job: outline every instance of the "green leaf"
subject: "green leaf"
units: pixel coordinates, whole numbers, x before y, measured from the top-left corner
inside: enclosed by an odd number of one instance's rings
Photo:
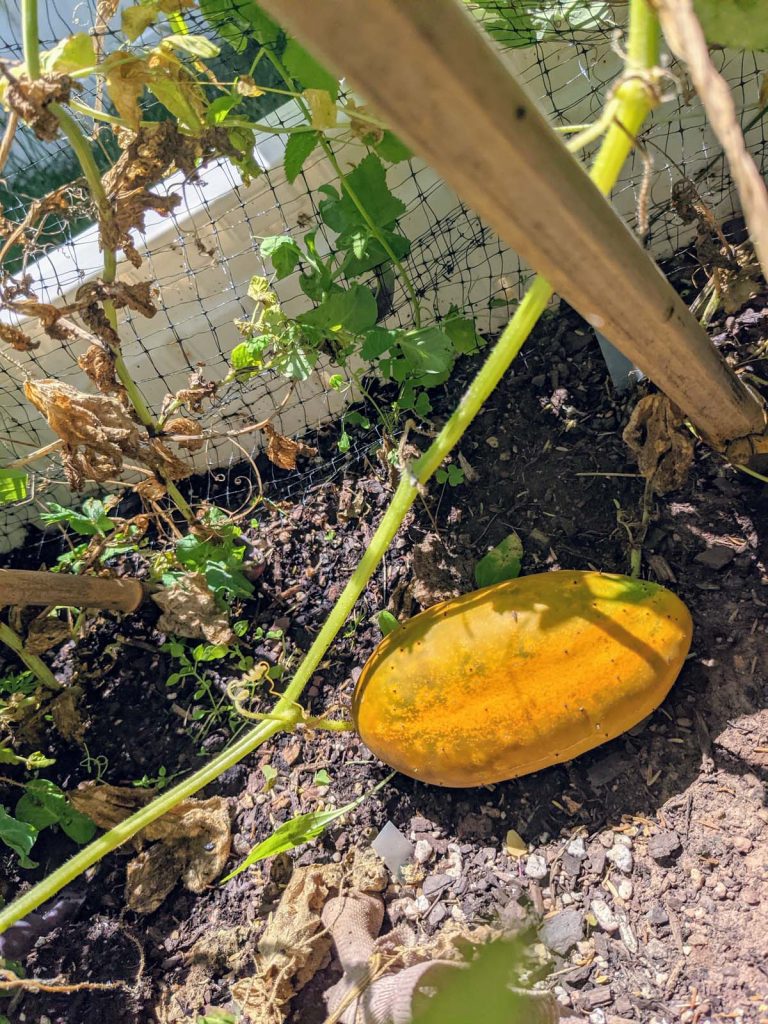
[[[242,4],[242,0],[235,0],[238,5],[238,10],[249,24],[257,41],[263,46],[276,42],[282,33],[280,26],[275,22],[254,2]]]
[[[363,285],[355,284],[348,289],[333,292],[319,305],[314,309],[297,317],[299,323],[312,325],[334,333],[344,330],[354,334],[360,334],[371,328],[375,323],[378,315],[375,297],[371,291]]]
[[[292,184],[300,173],[306,161],[317,145],[320,135],[314,131],[306,131],[291,134],[286,145],[284,160],[284,169],[287,180]]]
[[[295,848],[316,838],[334,821],[356,809],[363,801],[383,787],[394,776],[393,772],[373,788],[370,793],[365,793],[352,802],[329,811],[309,812],[295,817],[282,825],[265,840],[254,848],[240,865],[222,880],[222,885],[250,866],[264,859]]]
[[[406,210],[405,204],[392,194],[386,182],[386,171],[380,159],[372,152],[345,177],[349,187],[359,198],[376,227],[385,227],[394,223]],[[319,202],[319,211],[324,222],[335,231],[341,233],[366,223],[359,211],[348,195],[344,194],[341,198],[330,197]]]
[[[408,147],[391,131],[386,130],[381,141],[376,144],[375,149],[377,153],[381,158],[389,163],[394,164],[411,158],[412,154]]]
[[[441,323],[441,327],[450,338],[457,352],[464,355],[473,354],[483,346],[483,341],[477,334],[474,321],[468,318],[455,316],[447,319]]]
[[[339,249],[348,250],[343,266],[344,273],[349,278],[354,278],[380,265],[390,262],[390,255],[378,239],[369,234],[365,228],[364,243],[360,256],[359,243],[363,234],[362,229],[356,228],[339,236],[336,243]],[[411,242],[399,233],[383,228],[379,230],[390,251],[400,260],[410,252]]]
[[[70,74],[95,66],[95,57],[94,38],[84,33],[78,33],[61,41],[53,48],[41,54],[41,66],[44,72],[54,71]]]
[[[209,59],[217,56],[220,52],[220,48],[205,36],[189,34],[171,34],[163,38],[161,45],[166,48],[170,47],[198,58]]]
[[[28,855],[38,835],[38,830],[29,823],[17,820],[8,814],[5,808],[0,804],[0,840],[18,855],[20,867],[28,869],[38,865],[29,859]]]
[[[244,52],[251,35],[249,21],[247,20],[250,7],[255,6],[241,0],[199,0],[200,12],[216,34],[238,53]]]
[[[446,380],[453,366],[455,359],[453,344],[447,334],[437,326],[407,332],[400,338],[399,345],[406,367],[397,369],[401,372],[405,371],[412,377],[414,386],[430,387],[434,386]]]
[[[71,806],[64,792],[50,780],[42,779],[35,779],[27,783],[25,790],[16,807],[16,816],[39,830],[57,823],[69,838],[80,844],[87,842],[95,835],[96,827],[91,820]]]
[[[395,631],[402,628],[401,624],[393,614],[385,610],[378,613],[377,619],[380,631],[384,637]]]
[[[320,786],[329,786],[331,783],[331,778],[326,769],[321,769],[316,771],[313,777],[313,784]]]
[[[108,516],[106,505],[101,500],[94,498],[88,498],[83,504],[81,511],[68,509],[54,502],[48,504],[49,512],[41,514],[42,521],[47,524],[66,523],[76,532],[84,536],[91,536],[98,535],[103,537],[114,529],[115,525],[114,520]]]
[[[271,260],[278,279],[282,279],[292,273],[299,261],[302,255],[298,245],[290,236],[283,235],[281,236],[270,236],[263,239],[260,246],[261,255]]]
[[[240,571],[223,562],[207,561],[204,572],[206,580],[212,591],[225,590],[238,597],[251,597],[254,592],[254,586]]]
[[[143,32],[158,20],[158,9],[152,4],[141,4],[123,9],[121,13],[121,20],[122,32],[130,42],[135,41]]]
[[[263,792],[268,792],[273,788],[278,776],[278,771],[270,764],[261,765],[261,770],[265,780]]]
[[[360,354],[364,360],[372,361],[379,358],[386,352],[392,349],[403,337],[403,332],[375,327],[365,334]]]
[[[22,469],[4,468],[0,470],[0,505],[21,501],[27,497],[28,479],[28,473]]]
[[[519,576],[523,554],[522,542],[515,531],[509,535],[479,561],[475,568],[475,580],[479,588],[485,587],[508,580],[514,579]]]
[[[338,97],[339,85],[338,80],[321,66],[296,40],[291,38],[287,43],[282,59],[283,63],[289,72],[292,78],[296,79],[304,88],[311,88],[329,91],[334,101]]]
[[[209,104],[206,111],[206,122],[209,124],[220,124],[225,121],[231,111],[242,102],[242,97],[238,95],[219,96]]]
[[[694,0],[694,8],[700,20],[709,44],[751,51],[768,51],[768,0]]]

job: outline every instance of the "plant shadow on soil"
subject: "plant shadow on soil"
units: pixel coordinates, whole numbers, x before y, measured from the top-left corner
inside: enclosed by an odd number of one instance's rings
[[[409,837],[427,839],[435,853],[427,872],[448,881],[416,924],[421,935],[432,935],[449,919],[530,921],[606,897],[621,911],[637,944],[612,931],[588,930],[582,964],[555,958],[559,986],[577,1012],[597,1008],[637,1022],[707,1004],[712,1015],[743,1009],[744,1024],[761,1019],[768,931],[768,719],[765,669],[768,544],[766,488],[702,450],[683,490],[656,502],[644,549],[644,574],[669,586],[690,606],[695,626],[692,654],[662,708],[629,733],[565,765],[480,790],[442,790],[399,777],[294,859],[298,865],[337,858],[369,842],[389,818]],[[418,503],[307,692],[310,713],[345,711],[360,668],[380,638],[374,619],[383,607],[402,617],[445,597],[471,589],[474,562],[514,528],[524,541],[524,574],[558,568],[628,571],[627,534],[616,513],[637,521],[644,486],[620,439],[637,392],[619,399],[610,387],[594,336],[566,309],[544,323],[460,445],[467,479],[460,486],[431,486],[427,503]],[[292,859],[282,856],[196,898],[178,887],[155,914],[141,918],[124,909],[126,850],[106,859],[89,879],[85,903],[77,917],[41,942],[25,963],[30,976],[127,983],[111,991],[27,995],[15,1003],[12,1021],[82,1024],[195,1020],[205,1005],[225,1005],[232,981],[249,974],[259,930],[290,874]],[[255,596],[238,613],[256,625],[284,629],[291,651],[305,650],[354,567],[390,497],[387,467],[364,438],[354,453],[339,459],[334,426],[318,434],[319,456],[302,476],[284,474],[258,459],[272,504],[257,511],[261,526],[249,534],[260,557]],[[158,650],[157,610],[147,605],[132,617],[97,616],[83,641],[58,652],[53,666],[82,686],[86,750],[45,733],[58,762],[46,774],[68,789],[93,776],[96,763],[109,783],[124,785],[145,775],[186,771],[201,764],[199,745],[183,721],[184,694],[168,699],[169,657]],[[371,789],[385,771],[352,734],[302,733],[280,736],[205,790],[233,797],[234,865],[281,821],[316,807],[326,790],[313,779],[325,767],[337,805]],[[724,354],[766,376],[759,346],[768,324],[767,296],[722,323],[716,340]],[[193,495],[237,507],[246,465],[192,483]],[[295,999],[292,1020],[313,1024],[326,1017],[319,995],[337,976],[326,970]],[[546,878],[531,878],[503,844],[512,828],[550,862]],[[608,844],[623,835],[632,847],[634,866],[627,878],[604,857]],[[53,834],[38,845],[41,875],[72,852]],[[437,404],[436,420],[452,408],[472,373],[467,363]],[[52,546],[29,545],[11,561],[31,568],[56,557]],[[402,919],[403,905],[419,891],[405,886],[387,895],[388,926]],[[657,832],[679,836],[679,845],[664,858],[651,856],[648,840]],[[563,853],[574,834],[586,838],[587,858],[576,862]],[[209,754],[227,741],[226,731],[214,727],[202,745]],[[261,640],[253,653],[274,662],[280,643]],[[22,883],[7,856],[6,899]],[[268,792],[260,766],[269,762],[279,774]],[[119,566],[124,574],[146,571],[140,557]]]

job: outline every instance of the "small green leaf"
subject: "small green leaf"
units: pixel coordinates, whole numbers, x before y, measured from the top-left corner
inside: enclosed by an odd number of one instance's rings
[[[278,771],[270,764],[261,765],[261,770],[265,780],[263,791],[268,792],[273,788],[278,776]]]
[[[405,204],[392,194],[386,182],[386,171],[380,159],[372,152],[359,163],[346,177],[349,188],[360,198],[369,217],[377,227],[386,227],[392,225],[406,210]],[[341,233],[366,224],[366,220],[346,193],[340,198],[330,197],[319,202],[320,214],[325,223],[334,230]]]
[[[107,506],[97,498],[88,498],[83,504],[81,511],[68,509],[54,502],[48,504],[49,512],[41,514],[41,520],[47,524],[66,523],[76,532],[84,536],[91,536],[98,535],[103,537],[114,529],[115,523],[107,514]]]
[[[694,8],[700,20],[709,44],[751,51],[761,51],[768,50],[768,0],[694,0]]]
[[[314,309],[297,317],[298,322],[315,326],[336,333],[342,330],[355,334],[363,333],[374,325],[378,314],[375,297],[369,288],[355,283],[349,289],[332,292],[321,304]]]
[[[399,346],[407,366],[408,373],[413,376],[414,385],[426,387],[434,386],[446,380],[453,366],[455,359],[454,347],[448,335],[437,326],[407,332],[399,339]]]
[[[395,773],[393,772],[373,788],[370,793],[365,793],[355,800],[347,804],[329,811],[311,812],[299,815],[283,824],[265,840],[254,848],[240,865],[222,880],[222,884],[227,882],[247,868],[264,859],[295,848],[316,838],[334,821],[356,809],[361,803],[388,783]]]
[[[305,88],[325,90],[330,93],[334,101],[338,96],[339,84],[337,79],[323,68],[296,40],[291,38],[287,43],[282,59],[283,63],[293,78],[297,80]]]
[[[382,140],[375,145],[375,149],[377,153],[381,158],[389,163],[394,164],[411,158],[412,154],[408,147],[393,133],[389,130],[385,131]]]
[[[227,95],[218,97],[209,104],[206,111],[206,122],[209,124],[220,124],[226,120],[230,112],[242,102],[242,96]]]
[[[39,830],[57,823],[69,838],[80,844],[87,842],[92,838],[96,830],[94,823],[70,804],[65,793],[49,779],[35,779],[27,783],[25,791],[16,806],[16,816]]]
[[[0,470],[0,505],[21,501],[27,497],[28,479],[28,473],[22,469],[4,468]]]
[[[375,327],[365,334],[360,354],[363,359],[370,361],[380,358],[383,354],[391,349],[403,335],[404,333],[379,327]]]
[[[263,239],[260,246],[261,255],[271,260],[278,279],[282,279],[292,273],[301,258],[301,251],[295,241],[289,236],[270,236]]]
[[[291,134],[286,145],[284,157],[284,168],[286,177],[289,183],[293,183],[303,168],[304,164],[315,148],[320,137],[316,131],[305,131]]]
[[[514,579],[519,576],[523,554],[523,548],[522,543],[517,533],[513,532],[490,551],[478,562],[475,568],[475,579],[478,587],[482,588],[508,580]]]
[[[384,637],[395,631],[402,628],[401,624],[393,614],[385,610],[383,610],[378,613],[377,619],[380,631]]]
[[[477,333],[474,321],[464,317],[455,316],[448,318],[441,323],[441,327],[451,340],[457,352],[464,355],[472,354],[482,347],[484,343]]]
[[[189,34],[171,34],[163,38],[161,45],[166,48],[170,47],[186,53],[197,58],[210,59],[220,54],[220,48],[205,36]]]
[[[207,583],[212,591],[225,590],[238,597],[251,597],[254,592],[254,586],[240,571],[224,563],[209,560],[206,564],[204,570]]]
[[[28,822],[19,821],[8,814],[5,808],[0,804],[0,840],[18,855],[20,867],[28,869],[38,865],[29,859],[28,855],[38,835],[38,830]]]
[[[78,33],[61,41],[53,48],[41,54],[41,65],[43,70],[47,72],[55,71],[68,74],[74,73],[93,66],[95,62],[94,38],[84,33]]]
[[[247,291],[248,297],[258,302],[262,302],[272,296],[268,280],[262,276],[253,276],[250,280]]]
[[[313,775],[313,784],[320,786],[329,786],[331,783],[331,778],[326,769],[320,769]]]

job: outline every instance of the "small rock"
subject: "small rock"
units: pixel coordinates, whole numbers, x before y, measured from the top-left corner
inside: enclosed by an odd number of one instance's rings
[[[576,836],[568,844],[566,848],[566,853],[580,861],[586,859],[587,855],[585,840],[582,836]]]
[[[745,836],[735,836],[732,841],[732,845],[736,851],[743,854],[748,854],[751,850],[753,845],[751,840]]]
[[[561,862],[563,870],[570,878],[577,878],[580,872],[582,864],[582,860],[574,856],[567,851],[563,854]]]
[[[413,846],[403,833],[389,820],[371,844],[373,848],[386,865],[392,875],[396,876],[400,869],[413,858]]]
[[[561,911],[544,921],[539,932],[539,937],[542,943],[551,951],[563,956],[578,942],[583,938],[584,930],[584,920],[582,912],[572,909]]]
[[[438,902],[432,909],[427,918],[428,923],[431,927],[435,928],[447,917],[448,911],[442,902]]]
[[[428,863],[435,853],[429,840],[423,838],[416,841],[413,855],[416,862],[421,865]]]
[[[613,995],[609,986],[603,986],[591,989],[582,993],[579,998],[579,1007],[584,1011],[589,1012],[601,1006],[607,1005],[613,1001]]]
[[[746,888],[741,893],[741,900],[751,906],[758,906],[761,902],[761,897],[755,890]]]
[[[603,899],[592,899],[590,905],[590,909],[600,927],[605,931],[612,933],[619,930],[619,924],[610,906]]]
[[[657,833],[650,838],[648,842],[648,853],[651,858],[660,863],[668,864],[675,860],[679,855],[682,849],[681,839],[677,832],[670,830]]]
[[[430,901],[426,895],[422,894],[416,898],[415,903],[416,908],[419,915],[426,914],[430,906]]]
[[[633,856],[631,851],[627,846],[616,844],[606,854],[608,860],[610,860],[618,870],[625,874],[631,874],[633,867]]]
[[[436,895],[452,884],[452,878],[446,874],[431,874],[423,881],[422,892],[427,897],[432,897]]]
[[[633,887],[632,882],[627,879],[622,879],[618,882],[617,889],[619,897],[626,902],[632,898],[633,892]]]
[[[592,874],[600,876],[604,871],[606,859],[606,849],[601,844],[591,844],[589,851],[589,869]]]
[[[540,880],[546,877],[548,870],[547,863],[545,857],[540,854],[531,854],[526,862],[525,873],[527,877],[536,880]]]
[[[669,924],[669,917],[664,907],[660,904],[654,904],[646,914],[646,919],[651,925],[658,926]]]
[[[724,900],[727,896],[727,889],[723,882],[717,882],[711,891],[712,898],[718,900]]]
[[[695,556],[694,561],[712,570],[720,570],[730,563],[734,558],[736,553],[734,549],[725,545],[714,545]]]
[[[446,855],[447,865],[444,870],[446,875],[455,880],[461,877],[463,868],[462,857],[459,847],[454,844],[449,844]]]
[[[599,838],[599,842],[607,849],[611,848],[614,843],[615,835],[613,831],[609,830],[605,832],[600,834]]]

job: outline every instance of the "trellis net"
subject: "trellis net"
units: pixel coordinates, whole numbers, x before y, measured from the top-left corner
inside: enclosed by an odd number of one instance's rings
[[[254,305],[247,293],[250,278],[272,272],[259,253],[259,239],[279,233],[299,237],[318,222],[318,187],[336,178],[327,158],[316,151],[292,185],[283,171],[285,137],[272,131],[302,122],[296,103],[270,93],[253,101],[248,114],[262,124],[254,157],[264,172],[245,187],[227,159],[215,160],[191,182],[178,173],[163,186],[183,197],[170,217],[150,216],[138,246],[145,264],[138,270],[121,262],[119,278],[129,282],[151,279],[158,292],[158,312],[151,320],[128,312],[121,317],[120,336],[126,364],[151,408],[156,409],[202,366],[206,378],[219,381],[227,375],[229,354],[240,338],[234,321],[250,316]],[[416,158],[391,167],[387,184],[406,207],[398,226],[412,242],[404,261],[428,323],[456,308],[474,317],[480,332],[495,333],[509,316],[532,273],[432,171]],[[623,65],[620,49],[626,4],[558,2],[470,6],[555,127],[593,123]],[[657,259],[689,246],[694,228],[682,220],[672,198],[675,183],[686,178],[720,221],[736,211],[735,193],[723,157],[681,69],[670,65],[665,100],[645,132],[612,197],[618,210],[634,226],[642,219],[646,244]],[[66,185],[68,208],[46,217],[24,251],[18,244],[4,247],[4,267],[29,285],[41,302],[69,301],[83,282],[99,278],[103,262],[88,196],[67,141],[41,143],[22,124],[4,169],[0,193],[7,229],[21,222],[35,200]],[[272,416],[279,433],[298,438],[321,423],[339,416],[348,397],[328,386],[334,367],[326,361],[305,382],[290,382],[274,371],[220,389],[204,420],[211,436],[194,458],[197,470],[227,470],[262,443],[258,431],[231,441],[226,432]],[[78,344],[53,340],[5,309],[0,318],[23,328],[41,342],[37,349],[0,361],[0,458],[4,466],[22,461],[56,439],[43,418],[24,397],[21,385],[28,376],[60,379],[86,391],[90,387],[77,362]],[[719,51],[714,59],[733,90],[749,148],[762,166],[767,158],[760,90],[765,64],[759,54]],[[96,29],[102,53],[117,47],[118,10],[105,21],[91,1],[74,4],[59,0],[44,5],[41,46],[47,50],[72,32]],[[0,509],[7,547],[21,542],[25,523],[35,516],[43,498],[73,503],[54,453],[28,463],[35,483],[32,500]],[[247,72],[259,44],[254,41],[238,53],[198,10],[184,12],[190,29],[221,43],[221,54],[209,66],[222,81]],[[23,58],[18,14],[8,5],[0,11],[0,59],[9,67]],[[119,152],[112,126],[81,118],[102,172],[112,165]],[[401,280],[396,277],[382,324],[410,327],[411,308]],[[308,304],[295,274],[276,285],[283,309],[292,314]],[[90,105],[101,103],[94,81],[87,79],[81,100]],[[360,157],[344,144],[333,145],[341,165]],[[327,468],[316,464],[298,472],[317,480]],[[318,246],[333,249],[334,237],[320,229]],[[163,116],[159,105],[146,116]]]

